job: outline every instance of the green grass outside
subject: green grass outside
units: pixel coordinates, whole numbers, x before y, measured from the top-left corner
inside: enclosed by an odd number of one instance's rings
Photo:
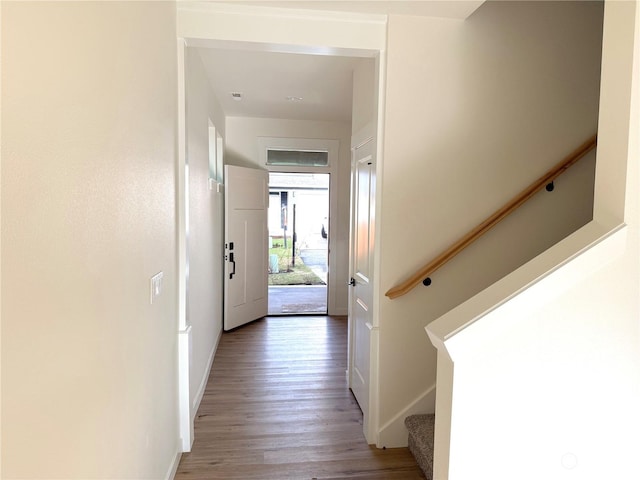
[[[268,285],[324,285],[325,283],[308,267],[307,267],[299,256],[299,250],[296,250],[295,265],[292,265],[293,258],[291,244],[291,239],[288,239],[287,248],[284,248],[284,242],[282,237],[274,237],[272,246],[269,250],[269,255],[277,255],[278,261],[279,273],[268,273]]]

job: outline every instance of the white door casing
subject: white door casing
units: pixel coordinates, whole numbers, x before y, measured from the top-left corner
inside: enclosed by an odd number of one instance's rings
[[[268,243],[267,220],[268,198],[268,171],[227,165],[225,169],[225,280],[224,311],[224,330],[227,331],[267,315],[268,307]]]
[[[259,157],[259,164],[267,165],[267,153],[268,149],[311,151],[328,151],[329,166],[309,166],[301,167],[296,165],[284,166],[268,165],[267,168],[270,173],[298,173],[303,172],[308,173],[329,174],[329,232],[333,232],[328,241],[328,262],[329,270],[327,274],[327,310],[329,315],[347,315],[348,307],[345,301],[339,301],[340,289],[343,285],[345,271],[339,276],[338,264],[345,265],[347,256],[340,257],[338,248],[331,248],[337,244],[336,232],[338,232],[338,220],[339,200],[338,195],[339,185],[340,141],[336,139],[322,138],[267,137],[266,137],[258,137]]]
[[[384,52],[387,42],[387,19],[376,20],[351,18],[347,23],[342,19],[319,17],[314,13],[301,16],[299,12],[292,11],[295,21],[305,27],[282,33],[281,29],[267,28],[256,31],[252,16],[257,15],[252,11],[244,10],[242,6],[235,7],[240,11],[229,10],[228,6],[222,11],[215,5],[203,2],[196,8],[184,1],[185,5],[178,5],[177,25],[182,44],[197,47],[227,48],[260,49],[285,53],[300,53],[317,54],[319,47],[330,45],[335,55],[356,56],[382,59],[376,73],[378,85],[378,104],[384,105],[384,81],[385,75]],[[183,308],[186,294],[186,231],[183,219],[179,226],[179,234],[182,256],[179,279]],[[180,97],[182,102],[182,126],[179,132],[183,139],[179,163],[179,174],[183,175],[186,158],[184,143],[184,79]],[[346,279],[335,276],[335,270],[329,271],[329,309],[331,314],[334,295],[330,292]],[[181,385],[186,385],[188,398],[188,379],[189,351],[185,350],[184,358],[187,369],[181,369]],[[377,123],[379,130],[376,136],[380,139],[384,120],[384,108],[378,114],[376,106]],[[184,330],[186,323],[184,309],[180,313],[180,335],[190,333],[190,329]],[[240,20],[239,28],[221,29],[215,26],[229,24],[228,19]],[[377,383],[377,353],[372,358],[373,379]],[[179,207],[185,205],[185,194],[179,190]],[[334,212],[338,201],[332,192],[331,208]],[[377,328],[374,328],[374,345],[377,340]],[[254,40],[249,43],[245,42],[247,34]],[[338,175],[331,175],[331,182],[336,181]],[[330,222],[336,222],[337,215],[332,215]],[[258,21],[264,23],[265,18],[263,14]],[[376,396],[371,409],[376,409]],[[331,191],[338,192],[332,182]],[[335,257],[335,252],[330,252],[330,259]],[[187,341],[181,341],[180,345],[189,345]],[[345,314],[341,311],[334,311],[337,315]],[[332,224],[331,231],[336,232],[336,228]],[[349,332],[349,342],[353,335]],[[372,348],[374,354],[378,348]],[[187,446],[183,451],[190,451]],[[188,402],[185,408],[188,413]]]
[[[349,385],[362,409],[364,432],[368,442],[373,443],[373,433],[369,431],[369,421],[371,397],[371,360],[373,325],[373,268],[376,176],[375,171],[375,142],[370,138],[352,149],[352,184],[353,192],[352,209],[351,268],[352,275],[351,282],[352,286],[349,297],[349,329],[350,339],[349,346],[351,350],[349,354]]]

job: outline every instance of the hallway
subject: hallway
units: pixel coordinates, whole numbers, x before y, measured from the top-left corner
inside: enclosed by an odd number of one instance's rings
[[[176,475],[176,480],[197,479],[271,479],[336,479],[355,478],[376,480],[411,479],[424,478],[407,448],[382,450],[366,445],[362,431],[362,415],[346,384],[345,373],[347,365],[347,317],[265,317],[230,333],[223,334],[195,423],[195,441],[191,453],[184,454]]]

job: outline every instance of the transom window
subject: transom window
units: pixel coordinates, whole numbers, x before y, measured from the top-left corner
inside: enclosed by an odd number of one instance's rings
[[[267,149],[267,155],[266,164],[273,166],[288,166],[311,167],[325,167],[329,165],[329,151],[309,151],[289,150]]]

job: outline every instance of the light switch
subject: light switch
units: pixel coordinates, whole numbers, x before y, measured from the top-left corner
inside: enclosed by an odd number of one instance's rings
[[[153,304],[155,298],[161,294],[162,290],[162,285],[163,273],[162,271],[150,278],[151,295],[150,298],[150,303]]]

